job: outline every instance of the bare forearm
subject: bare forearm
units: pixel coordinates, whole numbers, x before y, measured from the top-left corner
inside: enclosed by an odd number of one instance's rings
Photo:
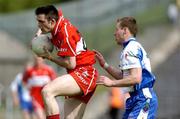
[[[134,85],[139,83],[137,79],[134,77],[129,77],[125,78],[117,80],[113,80],[112,85],[112,87],[123,87],[134,86]]]
[[[19,104],[19,100],[17,92],[12,92],[13,102],[15,106],[18,106]]]
[[[116,79],[121,79],[123,77],[122,74],[121,70],[119,70],[109,65],[108,66],[103,68],[112,76]]]
[[[50,57],[47,59],[53,62],[62,67],[70,69],[76,68],[75,67],[76,63],[75,65],[73,62],[71,62],[69,58],[64,58],[60,57],[54,58],[55,57]]]

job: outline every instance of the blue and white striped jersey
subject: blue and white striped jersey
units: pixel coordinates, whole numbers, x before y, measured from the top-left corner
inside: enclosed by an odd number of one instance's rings
[[[140,89],[149,87],[150,89],[153,86],[155,79],[154,75],[151,72],[150,60],[149,59],[146,52],[143,47],[142,47],[140,43],[137,42],[135,38],[130,38],[127,42],[123,43],[123,48],[124,48],[120,55],[120,64],[119,66],[120,68],[123,72],[123,77],[125,77],[129,75],[129,73],[128,69],[135,68],[142,68],[142,80],[140,84],[137,84],[134,86],[126,88],[126,92],[132,92]]]
[[[22,78],[23,74],[21,73],[20,73],[18,74],[17,75],[14,80],[11,84],[10,87],[13,92],[17,92],[20,100],[21,101],[31,102],[31,97],[28,89],[26,89],[26,86],[25,88],[22,82]]]

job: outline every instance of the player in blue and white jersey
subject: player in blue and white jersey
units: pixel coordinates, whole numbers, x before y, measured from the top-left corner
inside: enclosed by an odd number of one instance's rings
[[[123,119],[154,119],[156,116],[158,106],[157,99],[156,95],[153,89],[153,86],[155,81],[155,77],[152,73],[151,70],[150,61],[148,57],[146,52],[140,43],[136,41],[136,35],[138,30],[136,20],[132,17],[123,17],[125,18],[118,19],[116,23],[116,27],[114,35],[116,40],[117,44],[123,46],[123,49],[120,55],[120,62],[119,66],[120,70],[114,68],[107,63],[104,58],[100,52],[96,51],[96,56],[98,60],[100,65],[116,80],[111,80],[109,77],[105,76],[100,76],[99,81],[98,79],[97,84],[102,85],[104,85],[108,87],[122,87],[126,88],[124,90],[130,94],[130,96],[126,101],[126,108],[125,112],[123,116]]]
[[[33,108],[31,96],[30,97],[29,90],[23,85],[22,78],[23,73],[22,75],[22,73],[18,73],[15,78],[12,82],[10,86],[11,92],[12,92],[13,102],[15,106],[20,106],[21,110],[22,110],[22,114],[24,119],[31,119],[31,118],[35,119],[33,112]]]

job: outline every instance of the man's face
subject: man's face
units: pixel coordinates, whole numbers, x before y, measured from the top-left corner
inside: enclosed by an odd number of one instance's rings
[[[51,21],[48,21],[48,20],[44,14],[40,14],[36,16],[36,19],[38,23],[38,27],[42,30],[42,33],[46,33],[51,32]]]
[[[121,26],[120,28],[120,22],[117,22],[116,25],[114,34],[116,42],[117,42],[117,44],[121,45],[125,39],[124,38],[124,30]]]

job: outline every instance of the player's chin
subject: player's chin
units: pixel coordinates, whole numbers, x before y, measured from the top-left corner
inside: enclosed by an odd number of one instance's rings
[[[46,32],[42,32],[42,34],[46,34],[50,32],[44,31]]]
[[[42,58],[43,59],[47,59],[46,56],[37,54],[37,56]]]
[[[51,32],[48,30],[42,30],[42,34],[46,34]]]

